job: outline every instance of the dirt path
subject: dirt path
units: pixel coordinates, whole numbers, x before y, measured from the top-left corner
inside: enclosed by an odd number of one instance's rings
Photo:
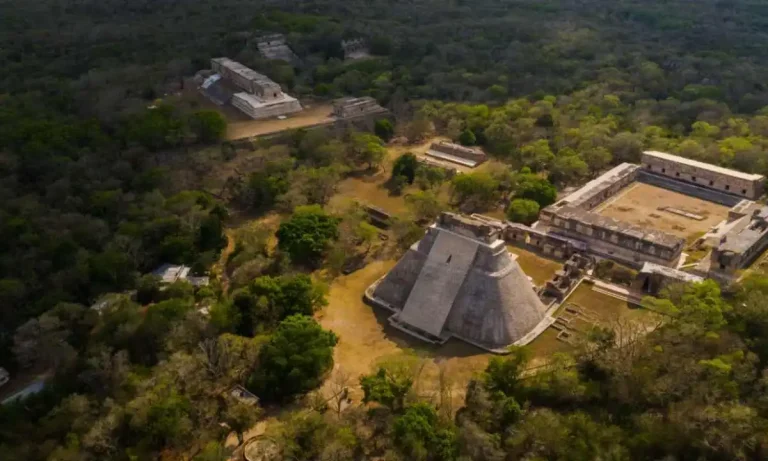
[[[308,106],[305,106],[304,110],[298,113],[289,115],[286,119],[249,120],[230,120],[227,130],[227,139],[233,140],[273,133],[285,130],[310,126],[322,123],[332,123],[334,119],[331,115],[333,109],[331,104],[326,103]]]
[[[227,262],[230,255],[234,250],[235,246],[234,229],[227,229],[225,232],[225,237],[227,240],[227,245],[221,252],[219,260],[212,268],[212,275],[218,276],[221,283],[222,292],[227,293],[229,286],[229,275],[227,271]]]

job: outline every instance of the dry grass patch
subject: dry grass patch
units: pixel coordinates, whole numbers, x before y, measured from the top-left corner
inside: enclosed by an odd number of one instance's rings
[[[618,320],[630,320],[644,323],[658,320],[656,314],[639,306],[606,294],[598,292],[593,290],[593,285],[588,282],[582,282],[564,302],[560,312],[570,303],[578,306],[584,309],[598,320],[598,323],[607,325]]]
[[[536,285],[541,285],[552,278],[557,270],[562,269],[563,264],[553,260],[545,258],[537,254],[515,246],[509,245],[507,247],[509,251],[517,256],[517,262],[526,274],[531,277]]]

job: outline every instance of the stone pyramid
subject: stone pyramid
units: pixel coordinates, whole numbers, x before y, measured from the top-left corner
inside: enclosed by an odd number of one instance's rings
[[[535,293],[534,288],[499,235],[498,229],[482,221],[446,212],[428,230],[424,237],[412,246],[392,270],[367,291],[368,301],[394,311],[389,321],[395,327],[421,339],[434,343],[442,343],[453,336],[491,351],[499,351],[513,344],[527,343],[549,325],[546,308]]]

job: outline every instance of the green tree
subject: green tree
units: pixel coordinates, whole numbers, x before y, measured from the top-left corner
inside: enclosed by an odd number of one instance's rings
[[[550,171],[550,178],[552,181],[564,184],[578,183],[588,176],[589,172],[589,168],[586,162],[579,156],[575,154],[565,154],[561,151],[551,164]]]
[[[361,376],[360,381],[364,394],[364,402],[377,402],[389,408],[393,411],[398,412],[404,408],[405,398],[413,384],[413,380],[412,376],[393,373],[389,372],[386,367],[380,367],[375,374]]]
[[[318,386],[321,382],[322,375],[333,366],[333,348],[337,342],[337,336],[332,332],[323,330],[317,322],[310,317],[295,314],[282,321],[275,332],[261,350],[259,357],[259,366],[248,381],[248,388],[267,401],[279,401],[308,391]]]
[[[244,433],[254,426],[259,419],[262,413],[261,409],[258,405],[246,403],[233,398],[227,403],[227,407],[224,416],[224,422],[228,425],[231,430],[235,432],[241,446],[244,442]]]
[[[422,222],[432,221],[437,217],[444,208],[435,193],[430,191],[417,191],[406,197],[406,203],[414,214],[417,221]]]
[[[397,418],[394,423],[395,443],[402,453],[410,459],[421,461],[425,460],[446,461],[455,459],[458,454],[458,444],[455,429],[451,426],[440,423],[437,413],[433,407],[426,403],[420,402],[407,408],[403,415]]]
[[[174,390],[169,389],[165,386],[161,386],[146,395],[134,400],[128,405],[129,423],[131,429],[142,439],[143,443],[154,449],[158,450],[168,446],[173,446],[180,443],[191,435],[193,429],[192,425],[191,414],[193,410],[192,404],[187,397]]]
[[[534,171],[539,171],[548,167],[555,157],[551,150],[547,140],[539,140],[522,147],[520,151],[520,162],[521,166],[527,166]]]
[[[300,180],[304,181],[303,188],[308,204],[313,204],[326,205],[333,195],[345,169],[335,166],[317,168],[305,168],[300,170]]]
[[[521,387],[521,383],[522,375],[529,362],[529,354],[524,348],[514,348],[509,355],[504,358],[496,357],[491,358],[485,371],[483,374],[483,378],[486,389],[491,393],[498,392],[511,397],[516,396]]]
[[[380,119],[375,122],[374,132],[378,137],[387,142],[393,137],[394,133],[394,128],[391,121],[388,119]]]
[[[146,274],[137,280],[136,291],[136,299],[140,304],[145,305],[160,299],[160,278],[152,274]]]
[[[513,222],[529,225],[536,221],[538,218],[540,208],[538,203],[535,201],[527,199],[513,199],[510,203],[506,213],[508,219]]]
[[[408,181],[408,184],[412,184],[416,176],[417,171],[419,167],[419,162],[416,156],[409,152],[397,158],[394,163],[392,169],[392,179],[401,176],[406,177]]]
[[[439,187],[446,179],[446,172],[443,168],[430,166],[422,164],[416,171],[416,181],[419,187],[423,190]]]
[[[555,202],[557,197],[557,189],[547,180],[532,174],[522,174],[517,178],[518,182],[515,192],[514,198],[533,200],[538,203],[541,209]]]
[[[278,277],[264,276],[255,279],[249,289],[250,294],[256,300],[253,306],[257,311],[255,315],[255,320],[265,322],[270,325],[274,324],[293,314],[313,315],[316,310],[327,304],[325,297],[325,287],[320,284],[314,283],[308,275],[304,274],[292,275],[286,275]]]
[[[369,169],[373,169],[382,162],[386,155],[386,150],[381,139],[374,135],[366,133],[357,133],[352,135],[350,145],[350,156],[353,164],[360,166],[367,163]]]
[[[369,252],[373,244],[379,235],[379,231],[376,227],[369,223],[365,221],[360,221],[355,229],[355,236],[359,242],[366,244],[366,253]]]
[[[293,262],[314,264],[322,257],[330,242],[337,239],[339,219],[328,214],[318,205],[297,207],[289,219],[281,223],[277,232],[278,242],[278,247],[289,254]]]
[[[612,159],[612,155],[606,148],[600,147],[595,147],[593,148],[581,149],[581,155],[584,160],[592,172],[596,172],[602,170],[608,165],[609,165]]]
[[[251,207],[258,209],[265,209],[273,206],[277,199],[279,197],[290,189],[291,184],[289,178],[294,165],[294,161],[290,159],[266,162],[265,168],[253,174],[248,178],[247,187],[240,196],[240,201]]]
[[[191,130],[195,135],[198,141],[204,143],[213,143],[222,140],[225,134],[227,127],[226,119],[218,112],[214,110],[201,110],[192,114],[189,118],[188,123]]]
[[[486,209],[492,206],[498,197],[499,183],[490,174],[483,172],[474,172],[455,176],[451,181],[452,196],[454,201],[464,209],[470,211]]]
[[[471,129],[466,128],[460,133],[458,140],[461,144],[467,146],[471,146],[476,144],[477,140],[475,133]]]

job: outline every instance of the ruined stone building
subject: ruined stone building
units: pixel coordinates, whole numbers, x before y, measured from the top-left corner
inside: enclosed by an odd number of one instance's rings
[[[486,154],[480,150],[467,147],[449,142],[441,141],[432,144],[426,153],[427,156],[446,161],[473,168],[487,160]]]
[[[744,216],[728,223],[719,243],[712,251],[709,262],[709,274],[718,277],[731,277],[739,270],[753,262],[768,246],[768,207],[762,207],[755,210],[753,214]]]
[[[564,300],[571,291],[581,280],[584,276],[586,271],[594,267],[594,259],[579,253],[575,253],[566,261],[561,270],[556,271],[552,279],[548,280],[543,287],[543,295],[547,296],[551,296],[560,301]]]
[[[633,283],[632,288],[643,293],[657,296],[662,289],[672,284],[679,283],[695,283],[704,281],[703,277],[676,269],[648,262],[641,267],[636,279]]]
[[[642,168],[648,172],[667,177],[734,195],[748,198],[753,200],[759,198],[763,193],[764,176],[755,174],[749,174],[661,152],[653,151],[645,151],[642,155]]]
[[[298,61],[298,58],[286,43],[285,35],[280,34],[273,34],[259,37],[257,47],[262,56],[267,59],[285,61],[291,63]]]
[[[302,107],[297,99],[284,93],[279,85],[264,75],[226,57],[212,59],[211,64],[214,74],[208,77],[201,86],[203,93],[216,103],[221,105],[229,103],[250,117],[256,119],[260,119],[289,114],[301,111]]]
[[[516,261],[516,256],[509,253],[498,227],[477,219],[445,212],[428,230],[422,239],[413,245],[390,272],[367,290],[366,298],[369,302],[394,312],[389,321],[393,326],[411,335],[432,343],[442,343],[452,336],[492,351],[500,351],[510,345],[527,343],[547,327],[552,321],[529,280]]]
[[[579,240],[585,243],[591,253],[639,268],[645,261],[667,266],[675,266],[680,258],[685,243],[684,239],[668,233],[639,226],[589,211],[636,180],[640,168],[636,165],[625,163],[615,167],[568,196],[542,210],[537,228],[551,234]]]
[[[685,244],[685,240],[672,234],[639,226],[609,217],[566,206],[557,209],[553,215],[549,215],[546,223],[553,232],[587,242],[590,252],[634,267],[638,267],[648,261],[671,267],[676,266]]]
[[[369,52],[369,48],[367,42],[361,38],[357,38],[359,39],[342,40],[341,45],[344,52],[344,58],[347,60],[351,60],[364,58],[370,56]]]
[[[578,209],[588,211],[594,208],[609,198],[615,195],[622,189],[635,181],[640,166],[628,163],[622,163],[604,173],[597,178],[588,182],[583,186],[569,195],[565,198],[560,200],[547,211],[548,212],[559,207],[567,206]]]
[[[368,96],[364,97],[356,98],[351,97],[338,99],[333,102],[333,115],[338,118],[343,119],[349,119],[359,117],[365,117],[373,115],[386,115],[390,113],[373,98],[373,97]]]
[[[586,252],[587,246],[585,242],[531,227],[518,223],[506,222],[504,228],[504,238],[509,242],[517,244],[519,246],[528,247],[545,255],[559,259],[567,259],[576,254]]]

